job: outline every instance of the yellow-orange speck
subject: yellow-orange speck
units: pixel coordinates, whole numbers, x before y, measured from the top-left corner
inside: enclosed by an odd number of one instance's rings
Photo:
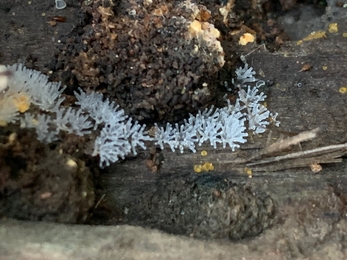
[[[14,96],[13,99],[14,104],[16,108],[17,108],[19,112],[23,113],[27,111],[29,109],[30,105],[30,100],[29,96],[23,93],[21,93],[17,95],[19,96]]]
[[[343,94],[347,93],[347,87],[340,87],[339,91],[342,95]]]
[[[331,23],[330,25],[329,23],[328,30],[330,33],[337,33],[338,31],[338,24],[336,23]]]
[[[301,45],[304,41],[308,41],[322,38],[326,38],[326,32],[324,31],[313,31],[315,32],[311,32],[308,36],[303,39],[298,41],[297,44],[297,45]]]
[[[201,153],[202,156],[207,156],[208,152],[206,150],[202,150]]]
[[[246,167],[244,168],[244,172],[250,176],[252,175],[252,170],[250,168]]]
[[[194,170],[195,172],[200,173],[202,170],[202,166],[199,164],[195,165],[194,166]]]
[[[205,172],[206,171],[214,170],[214,168],[213,164],[209,162],[205,162],[202,166],[202,168]]]
[[[7,122],[4,120],[0,120],[0,126],[3,127],[7,126]]]
[[[248,33],[244,33],[244,34],[240,36],[239,43],[239,45],[245,45],[249,43],[251,43],[255,41],[255,37],[252,34]]]

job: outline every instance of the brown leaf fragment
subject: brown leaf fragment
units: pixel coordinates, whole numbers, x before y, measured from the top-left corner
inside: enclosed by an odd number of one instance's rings
[[[310,165],[310,168],[312,172],[317,173],[321,171],[322,170],[322,166],[318,163],[314,163]]]
[[[312,67],[312,65],[307,63],[305,64],[304,64],[302,68],[299,72],[302,72],[310,70]]]

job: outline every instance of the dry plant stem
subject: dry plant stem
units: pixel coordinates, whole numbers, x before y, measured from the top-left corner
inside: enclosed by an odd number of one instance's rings
[[[316,160],[315,162],[318,163],[323,161],[318,160],[320,159],[324,161],[324,159],[336,159],[336,157],[340,157],[345,154],[347,153],[347,143],[342,144],[326,146],[313,149],[305,151],[296,152],[284,155],[274,157],[247,164],[247,166],[254,166],[261,165],[273,162],[277,162],[285,160],[294,159],[300,159],[300,158]],[[330,162],[329,160],[325,162]],[[324,158],[320,158],[320,156],[322,157]]]
[[[342,159],[334,159],[328,160],[326,159],[322,160],[318,158],[308,158],[300,159],[300,158],[293,160],[286,161],[274,162],[268,165],[257,167],[259,166],[252,167],[252,172],[272,172],[290,169],[297,168],[302,168],[310,166],[311,164],[315,164],[318,160],[321,163],[338,163],[342,162]]]
[[[284,139],[282,139],[268,146],[253,156],[249,159],[247,159],[243,162],[248,162],[256,160],[264,156],[266,156],[273,153],[282,151],[292,146],[293,145],[300,145],[300,143],[306,141],[314,139],[317,135],[319,128],[315,128],[315,129],[309,131],[305,131],[296,135],[295,136]],[[269,138],[271,138],[272,134],[273,133],[270,133]]]
[[[294,152],[283,155],[271,156],[273,153],[282,151],[289,148],[294,145],[298,145],[302,142],[314,139],[317,135],[319,128],[318,128],[300,133],[292,137],[280,140],[265,148],[255,155],[247,159],[238,159],[236,158],[232,161],[223,161],[223,163],[230,163],[235,166],[244,166],[251,167],[253,171],[275,171],[293,168],[296,168],[308,166],[312,164],[329,163],[336,163],[342,161],[341,157],[347,153],[347,143],[326,146],[312,149],[305,151]],[[269,157],[263,159],[261,157]]]
[[[297,145],[301,143],[302,142],[314,139],[317,135],[317,133],[319,130],[319,128],[315,128],[315,129],[308,131],[303,132],[296,135],[292,137],[280,140],[271,145],[267,147],[262,151],[261,150],[260,155],[265,155],[281,151],[288,148],[293,145]]]

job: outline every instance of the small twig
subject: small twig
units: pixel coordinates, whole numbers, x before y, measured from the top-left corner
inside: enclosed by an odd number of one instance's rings
[[[266,45],[264,43],[260,45],[256,48],[249,52],[245,55],[240,55],[240,57],[241,61],[245,63],[246,65],[247,63],[246,57],[251,54],[255,51],[261,48],[262,47],[264,47],[265,52],[267,49],[266,50]]]
[[[284,139],[282,139],[265,148],[258,153],[253,156],[249,159],[246,161],[253,161],[264,156],[266,156],[273,153],[283,151],[283,150],[288,148],[293,145],[298,145],[302,142],[314,139],[317,135],[319,128],[317,128],[312,130],[303,132],[296,135],[295,136]]]
[[[303,159],[297,158],[299,159],[285,161],[277,162],[273,163],[269,165],[259,166],[252,167],[252,172],[257,172],[268,171],[272,172],[273,171],[277,171],[290,169],[297,168],[307,167],[313,164],[317,164],[317,160],[320,164],[331,163],[338,163],[342,162],[342,158],[332,159],[322,159],[318,158],[307,158]]]
[[[265,155],[281,151],[290,147],[290,146],[299,144],[302,142],[314,139],[317,135],[319,128],[318,128],[308,131],[302,132],[296,135],[295,136],[280,140],[271,145],[267,147],[262,151],[261,150],[261,155]]]
[[[97,209],[101,202],[104,198],[106,194],[103,194],[98,201],[95,206],[94,209],[95,211]]]
[[[225,163],[230,163],[237,167],[245,167],[243,166],[251,167],[253,171],[274,171],[307,166],[314,164],[329,163],[336,163],[342,161],[341,157],[347,153],[347,143],[325,146],[304,151],[294,152],[283,155],[272,156],[277,153],[289,148],[294,145],[300,145],[302,142],[314,139],[317,135],[319,128],[317,128],[312,130],[303,132],[291,137],[284,139],[282,139],[263,149],[255,155],[245,159],[235,158],[231,161],[222,161]]]
[[[342,144],[326,146],[313,149],[305,151],[296,152],[284,155],[274,157],[265,159],[247,164],[247,166],[254,166],[261,165],[273,162],[277,162],[285,160],[292,159],[306,158],[315,159],[314,156],[321,156],[325,154],[330,153],[339,152],[332,158],[341,156],[346,153],[347,153],[347,143]],[[330,157],[332,156],[327,156]]]

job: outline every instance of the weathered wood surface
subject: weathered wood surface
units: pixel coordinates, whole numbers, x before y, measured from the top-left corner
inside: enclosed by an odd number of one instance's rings
[[[326,146],[347,143],[347,96],[340,93],[339,88],[347,84],[346,67],[346,47],[339,42],[344,39],[339,35],[329,35],[328,39],[322,39],[298,47],[295,43],[285,48],[279,53],[256,53],[248,57],[248,61],[257,71],[262,70],[266,79],[274,80],[275,84],[267,90],[269,109],[278,112],[281,123],[280,128],[272,128],[272,137],[268,138],[269,132],[261,137],[256,137],[239,151],[235,153],[222,149],[200,148],[208,150],[208,156],[203,157],[199,153],[173,153],[168,150],[163,151],[164,162],[159,173],[154,174],[144,169],[147,156],[146,152],[138,158],[107,169],[108,174],[103,177],[105,200],[119,208],[134,200],[145,189],[150,189],[160,174],[174,176],[189,173],[194,174],[193,165],[208,161],[215,165],[215,170],[212,174],[219,175],[233,180],[234,183],[240,183],[250,186],[254,190],[266,191],[277,202],[279,222],[272,229],[268,230],[254,240],[243,242],[245,255],[252,255],[247,250],[247,246],[261,253],[258,258],[270,259],[301,258],[321,259],[326,258],[336,259],[345,257],[343,234],[346,230],[347,163],[345,158],[341,162],[324,165],[321,172],[315,173],[310,170],[309,163],[304,167],[273,172],[271,163],[265,172],[257,172],[255,166],[251,180],[242,170],[245,165],[234,166],[234,160],[247,158],[260,150],[256,147],[265,147],[282,137],[286,137],[319,127],[320,130],[317,137],[285,152],[284,154],[300,151],[304,151]],[[310,71],[300,72],[304,63],[310,63],[313,67]],[[292,165],[286,165],[291,168],[302,158],[298,158]],[[322,48],[326,53],[316,53]],[[339,157],[347,151],[343,148]],[[258,259],[255,255],[248,259]],[[327,66],[328,70],[323,70],[323,66]]]
[[[145,185],[155,181],[159,174],[176,174],[183,172],[193,172],[193,165],[205,160],[213,162],[215,166],[214,174],[221,174],[260,190],[267,191],[278,203],[279,221],[274,227],[256,238],[238,243],[211,241],[204,242],[177,236],[166,235],[156,231],[126,226],[106,227],[72,226],[42,223],[30,223],[7,220],[0,220],[0,259],[180,259],[269,259],[329,259],[346,259],[344,235],[347,231],[345,218],[347,211],[347,163],[345,158],[341,163],[324,166],[322,171],[317,174],[312,172],[307,168],[274,172],[254,172],[252,180],[244,173],[237,173],[231,163],[237,156],[243,158],[249,156],[248,152],[257,150],[247,149],[234,154],[227,150],[206,148],[209,154],[206,159],[197,154],[186,153],[182,155],[164,151],[165,160],[160,173],[154,174],[146,170],[145,166],[146,153],[138,158],[124,163],[108,170],[109,174],[104,177],[105,199],[112,204],[119,201],[120,196],[125,196],[131,201]],[[337,90],[347,84],[346,63],[347,46],[343,37],[339,34],[328,34],[327,39],[321,39],[298,46],[294,43],[273,54],[265,52],[254,53],[246,58],[257,71],[263,70],[266,79],[274,80],[275,84],[267,90],[269,109],[278,112],[282,127],[273,129],[272,141],[278,140],[281,135],[285,136],[320,127],[321,130],[318,137],[301,145],[301,149],[305,150],[328,145],[347,142],[347,94],[343,95]],[[19,6],[14,14],[5,14],[13,17],[13,23],[2,19],[3,11],[0,16],[0,26],[1,34],[12,38],[11,45],[7,45],[9,38],[0,38],[0,62],[6,64],[27,60],[29,52],[34,66],[43,71],[47,70],[43,65],[48,63],[57,43],[55,35],[68,34],[75,25],[71,21],[53,28],[46,24],[46,18],[42,17],[42,24],[38,25],[31,16],[42,16],[42,10],[31,9],[30,5],[24,7],[17,4],[23,1],[4,1],[4,4],[15,4]],[[41,1],[45,6],[47,15],[62,14],[52,8],[53,2]],[[267,140],[267,134],[260,137],[255,137],[254,146],[265,147]],[[77,9],[70,7],[64,10],[64,16],[73,17]],[[310,63],[314,68],[305,72],[300,72],[303,63]],[[336,15],[340,28],[346,28],[346,21]],[[322,66],[327,66],[327,70],[322,70]]]
[[[81,10],[79,1],[69,1],[69,7],[62,10],[56,10],[54,1],[46,1],[42,0],[28,1],[24,3],[20,0],[5,0],[1,1],[0,12],[0,64],[6,64],[23,63],[32,68],[37,69],[47,74],[49,71],[48,66],[58,47],[63,46],[58,40],[63,37],[67,37],[81,22],[85,18]],[[47,22],[51,20],[52,16],[61,15],[66,17],[66,23],[59,23],[54,27],[50,26]]]
[[[338,35],[329,35],[329,39],[320,39],[299,47],[292,44],[278,53],[256,53],[248,56],[249,63],[258,71],[262,70],[266,79],[274,80],[274,85],[265,90],[268,96],[267,103],[270,110],[279,113],[280,128],[272,127],[264,134],[260,136],[251,136],[249,142],[238,151],[232,153],[230,149],[215,149],[205,146],[198,148],[198,153],[172,153],[170,149],[163,151],[164,162],[159,174],[179,174],[183,172],[194,172],[193,168],[195,164],[206,162],[212,162],[216,168],[213,174],[220,174],[228,176],[240,181],[249,183],[277,195],[281,201],[281,196],[305,196],[301,194],[290,194],[290,188],[298,183],[307,183],[307,186],[313,187],[313,179],[317,180],[316,192],[323,188],[319,182],[326,183],[329,178],[335,178],[344,177],[346,161],[340,158],[341,163],[336,165],[331,164],[323,165],[323,171],[315,175],[310,169],[310,162],[320,162],[324,161],[319,154],[306,161],[301,157],[291,161],[283,167],[289,171],[271,172],[279,164],[275,161],[262,169],[257,165],[249,166],[253,171],[253,179],[247,180],[247,175],[243,170],[247,163],[236,164],[235,162],[250,158],[269,145],[274,143],[282,138],[291,137],[301,132],[319,128],[317,137],[288,149],[281,153],[285,155],[296,152],[301,152],[332,145],[347,144],[347,94],[341,94],[338,89],[347,84],[346,65],[346,46],[339,44],[343,37]],[[151,182],[156,179],[156,174],[143,173],[143,168],[148,155],[146,151],[139,158],[110,168],[106,172],[113,173],[105,177],[105,185],[110,188],[120,186],[117,182],[121,179],[123,184],[128,178],[129,187],[136,182]],[[305,62],[313,66],[310,71],[299,72]],[[346,146],[338,150],[340,157],[346,153]],[[206,150],[209,154],[204,157],[200,155],[200,150]],[[317,54],[318,49],[324,49],[325,53]],[[274,185],[267,185],[266,182],[274,182]],[[276,157],[276,153],[266,158]],[[304,166],[296,170],[295,166]],[[323,70],[323,66],[327,66],[327,70]],[[123,185],[124,190],[129,188]],[[297,83],[301,83],[300,88]]]

